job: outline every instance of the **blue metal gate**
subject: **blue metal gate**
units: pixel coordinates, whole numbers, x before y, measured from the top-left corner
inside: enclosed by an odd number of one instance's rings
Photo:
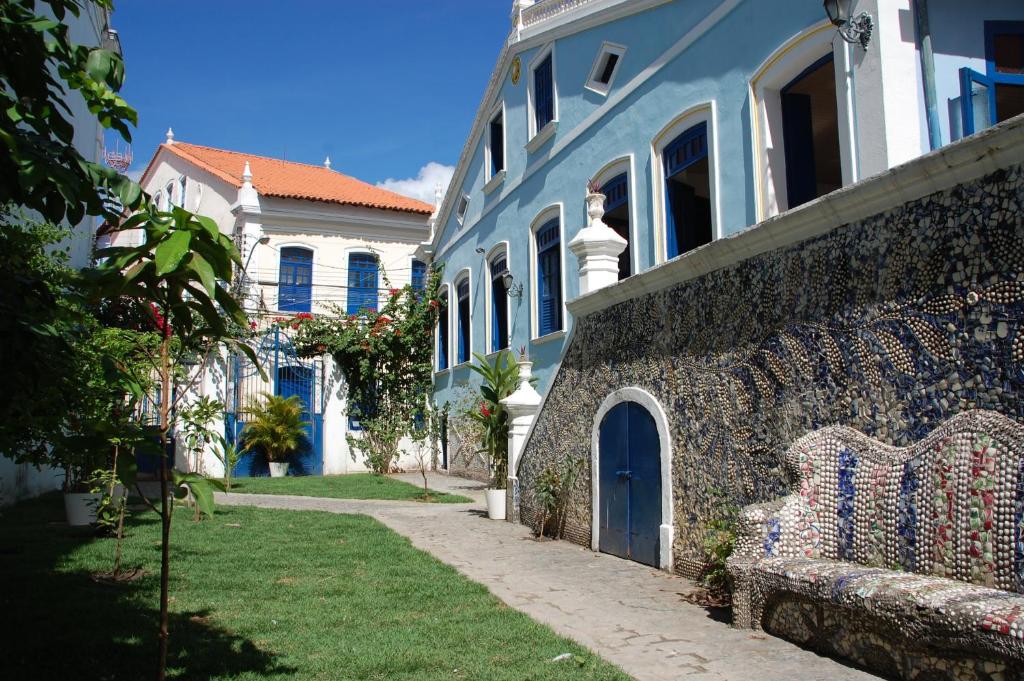
[[[243,355],[235,354],[229,363],[228,395],[225,419],[226,439],[236,445],[245,426],[246,410],[259,401],[263,392],[285,396],[297,395],[305,407],[303,419],[308,422],[306,445],[290,458],[289,475],[323,475],[323,457],[324,365],[321,359],[306,359],[299,357],[286,331],[276,325],[260,338],[256,350],[257,357],[269,380],[264,382],[255,365]],[[269,468],[264,456],[253,450],[244,455],[232,473],[237,477],[252,477],[269,475]]]
[[[598,462],[599,472],[599,551],[658,567],[659,535],[661,520],[661,502],[660,445],[654,418],[639,403],[625,402],[614,407],[606,414],[600,426]]]

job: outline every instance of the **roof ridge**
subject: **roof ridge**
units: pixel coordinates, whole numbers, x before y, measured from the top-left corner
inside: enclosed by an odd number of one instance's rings
[[[182,145],[204,149],[241,156],[248,158],[256,158],[283,163],[298,165],[325,170],[362,182],[366,182],[345,173],[324,167],[322,164],[316,164],[277,158],[260,154],[239,151],[175,140],[172,146]]]

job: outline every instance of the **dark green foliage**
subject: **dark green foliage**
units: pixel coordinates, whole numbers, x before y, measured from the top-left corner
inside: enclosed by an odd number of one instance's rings
[[[734,549],[736,538],[736,525],[740,509],[728,501],[728,497],[721,490],[711,489],[710,494],[719,501],[718,514],[709,524],[703,541],[705,565],[700,581],[714,597],[728,599],[732,591],[732,581],[727,568],[727,561]]]

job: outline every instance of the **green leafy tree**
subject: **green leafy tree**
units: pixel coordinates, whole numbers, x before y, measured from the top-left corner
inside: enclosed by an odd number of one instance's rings
[[[306,428],[311,424],[301,418],[305,409],[300,397],[293,395],[288,397],[263,393],[262,402],[249,407],[245,412],[250,416],[239,438],[248,449],[257,449],[263,452],[268,462],[284,462],[294,453],[307,444]]]
[[[350,315],[334,305],[326,315],[301,315],[282,324],[298,327],[295,343],[301,355],[312,356],[329,353],[345,377],[349,415],[360,422],[361,434],[347,436],[352,452],[361,452],[368,466],[376,473],[388,473],[399,453],[399,440],[416,432],[425,419],[433,372],[432,357],[433,331],[438,320],[440,271],[432,271],[423,290],[415,290],[410,286],[389,289],[386,299],[379,310],[363,310],[357,315]]]
[[[492,477],[492,484],[494,489],[505,489],[507,481],[509,420],[508,412],[500,401],[513,393],[518,385],[519,367],[508,350],[502,350],[490,363],[484,355],[473,353],[477,363],[471,365],[471,369],[482,377],[480,392],[481,401],[479,407],[468,410],[466,415],[482,426],[482,436],[481,449],[487,456]]]

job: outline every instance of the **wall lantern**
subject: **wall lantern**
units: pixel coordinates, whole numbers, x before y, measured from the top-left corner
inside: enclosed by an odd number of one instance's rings
[[[514,278],[511,272],[506,270],[501,273],[503,283],[509,296],[515,298],[521,299],[523,294],[523,284],[514,284]]]
[[[862,12],[856,16],[851,17],[851,7],[854,0],[824,0],[824,7],[830,21],[836,27],[841,37],[848,43],[859,43],[862,48],[866,50],[871,39],[873,28],[873,21],[871,15],[866,12]]]

